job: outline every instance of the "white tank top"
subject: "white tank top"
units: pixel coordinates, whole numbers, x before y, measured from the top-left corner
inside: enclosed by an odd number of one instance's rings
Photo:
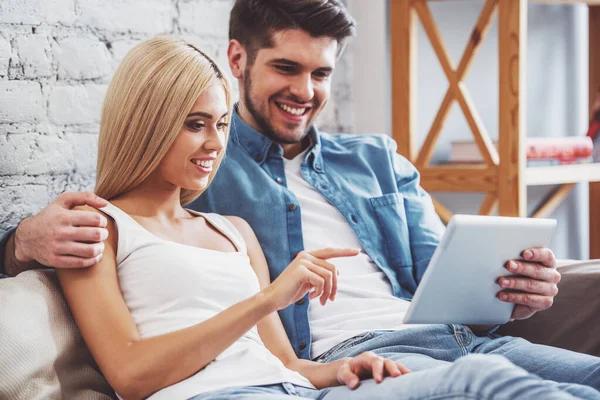
[[[217,214],[193,213],[204,217],[208,223],[232,241],[238,251],[230,253],[190,246],[162,239],[148,231],[122,210],[110,204],[100,210],[113,217],[118,229],[118,245],[116,260],[119,283],[126,304],[136,324],[142,339],[164,334],[189,327],[207,320],[235,304],[254,295],[260,290],[258,279],[251,266],[243,238],[230,221]],[[255,325],[202,370],[185,380],[163,389],[151,396],[151,400],[168,399],[188,399],[198,394],[235,386],[267,385],[287,382],[306,387],[313,387],[307,379],[298,373],[290,370],[263,345]]]

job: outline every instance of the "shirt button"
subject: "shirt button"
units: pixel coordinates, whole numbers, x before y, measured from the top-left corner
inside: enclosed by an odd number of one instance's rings
[[[299,306],[304,304],[304,300],[303,298],[299,300],[299,302],[298,300],[296,304],[299,305]]]
[[[358,221],[357,217],[355,215],[351,215],[351,220],[355,223],[359,222]]]
[[[321,170],[321,168],[320,164],[316,164],[315,167],[317,170]]]
[[[295,204],[291,204],[288,206],[288,210],[291,211],[295,211],[297,207]]]
[[[300,342],[299,346],[300,350],[304,350],[306,347],[306,343],[304,342]]]
[[[276,179],[277,183],[282,184],[283,184],[283,179],[279,177]]]
[[[255,161],[260,162],[262,161],[262,157],[259,155],[255,157]]]

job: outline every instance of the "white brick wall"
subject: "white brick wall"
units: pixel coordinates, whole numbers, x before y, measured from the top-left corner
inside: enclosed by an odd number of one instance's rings
[[[140,41],[160,33],[170,33],[184,37],[213,57],[227,72],[226,54],[229,12],[233,0],[0,0],[0,233],[14,225],[23,218],[36,212],[64,190],[93,190],[97,148],[98,126],[103,98],[112,73],[127,51]],[[351,74],[348,53],[341,59],[334,79],[333,98],[321,120],[321,128],[330,131],[351,131],[351,98],[349,88]]]

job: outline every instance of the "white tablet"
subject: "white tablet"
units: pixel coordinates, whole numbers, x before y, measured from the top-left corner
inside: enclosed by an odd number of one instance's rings
[[[556,226],[556,220],[526,218],[455,215],[450,221],[438,247],[435,251],[404,319],[404,323],[433,324],[504,324],[510,319],[514,305],[499,300],[496,295],[501,289],[497,282],[499,277],[511,275],[505,267],[506,261],[522,259],[522,251],[531,248],[548,246]]]

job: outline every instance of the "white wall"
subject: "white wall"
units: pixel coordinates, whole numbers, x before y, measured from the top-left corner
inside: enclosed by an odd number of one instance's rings
[[[587,129],[587,9],[583,6],[556,6],[533,4],[528,8],[527,97],[527,124],[529,136],[549,136],[582,135]],[[353,115],[356,132],[390,132],[392,113],[390,105],[387,0],[349,0],[350,9],[358,22],[359,36],[353,43]],[[466,84],[484,124],[494,139],[498,134],[498,108],[497,17],[492,26],[466,78]],[[559,228],[551,246],[560,258],[587,258],[589,254],[588,225],[587,185],[579,184],[573,195],[552,215],[559,220]],[[419,23],[418,34],[418,130],[420,141],[424,140],[447,88],[447,81],[425,33]],[[453,63],[457,65],[484,2],[480,0],[430,3],[431,10],[440,28]],[[458,105],[453,106],[432,161],[444,160],[447,156],[450,141],[473,138]],[[433,193],[454,212],[475,213],[483,199],[483,195]],[[529,209],[533,210],[552,187],[529,187]]]
[[[229,73],[226,56],[229,13],[233,0],[24,0],[0,0],[0,232],[12,227],[23,218],[37,212],[64,190],[92,190],[94,184],[98,127],[103,97],[114,70],[127,51],[140,41],[158,34],[168,33],[184,37],[210,55]],[[319,120],[322,128],[329,131],[352,131],[351,121],[343,117],[351,113],[352,94],[350,80],[352,50],[339,59],[339,67],[334,77],[332,101]]]

